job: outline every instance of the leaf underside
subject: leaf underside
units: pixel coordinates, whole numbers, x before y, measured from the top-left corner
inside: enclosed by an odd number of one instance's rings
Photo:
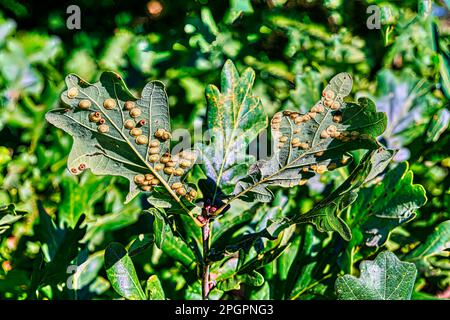
[[[125,201],[129,202],[140,192],[151,193],[155,190],[163,190],[171,195],[177,202],[181,201],[179,196],[171,189],[171,185],[176,182],[181,182],[185,173],[193,164],[192,159],[193,153],[189,152],[190,164],[181,168],[179,163],[185,154],[181,153],[170,158],[175,163],[172,170],[183,169],[182,174],[166,173],[165,166],[161,164],[161,158],[169,152],[170,138],[160,138],[155,135],[158,130],[170,133],[170,120],[167,97],[163,83],[158,81],[151,81],[144,88],[139,99],[132,95],[119,75],[113,72],[104,72],[101,76],[99,81],[93,84],[88,83],[72,73],[66,77],[67,90],[62,93],[61,98],[67,107],[49,111],[46,116],[47,121],[70,134],[74,140],[68,159],[68,169],[73,174],[78,174],[87,169],[98,175],[112,175],[126,177],[130,182],[130,189]],[[157,185],[152,187],[151,191],[142,185],[135,182],[136,175],[151,174],[157,181]],[[133,124],[135,131],[126,126],[127,121]],[[150,155],[156,155],[158,161],[150,161]],[[151,150],[151,143],[157,144],[156,149]],[[191,188],[186,185],[182,185],[188,193]],[[102,120],[94,117],[96,113]],[[81,107],[83,103],[89,107]]]
[[[415,210],[424,205],[427,199],[425,190],[421,185],[413,184],[413,173],[408,168],[407,162],[402,162],[395,168],[387,172],[381,183],[376,184],[367,188],[361,188],[358,198],[352,206],[351,210],[351,214],[358,217],[362,223],[357,223],[365,234],[366,240],[366,245],[379,247],[384,244],[388,237],[390,231],[396,227],[409,221],[415,218]]]

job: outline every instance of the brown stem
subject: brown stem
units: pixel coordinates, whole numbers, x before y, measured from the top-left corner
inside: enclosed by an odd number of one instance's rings
[[[202,228],[203,255],[203,264],[202,287],[202,296],[203,300],[208,300],[209,293],[210,289],[210,266],[209,262],[207,258],[209,254],[210,246],[210,238],[211,234],[209,217],[206,222]]]

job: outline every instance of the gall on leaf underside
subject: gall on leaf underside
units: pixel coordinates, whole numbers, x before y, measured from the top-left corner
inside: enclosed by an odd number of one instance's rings
[[[195,152],[186,150],[174,156],[169,153],[171,127],[167,95],[163,83],[159,81],[151,81],[143,88],[140,99],[133,96],[120,76],[113,72],[103,72],[99,81],[93,84],[88,83],[73,73],[66,77],[67,90],[62,93],[61,98],[66,107],[52,110],[46,114],[47,121],[70,134],[74,140],[68,159],[68,167],[71,173],[78,174],[87,169],[98,175],[111,175],[125,177],[130,181],[130,188],[125,202],[131,201],[140,191],[150,195],[163,193],[170,195],[180,207],[192,216],[190,208],[197,193],[194,189],[183,182],[183,177],[195,161]]]

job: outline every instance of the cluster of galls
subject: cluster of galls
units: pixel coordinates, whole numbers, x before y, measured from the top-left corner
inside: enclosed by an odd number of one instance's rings
[[[89,119],[94,122],[98,124],[98,131],[104,133],[109,132],[109,127],[105,124],[105,120],[101,116],[100,112],[94,112],[89,115]],[[86,99],[83,99],[78,102],[78,107],[83,110],[89,110],[92,104],[90,100]],[[68,99],[75,99],[78,95],[78,89],[75,87],[73,87],[68,90],[67,95]],[[78,165],[78,168],[74,167],[70,169],[71,173],[76,174],[80,171],[84,171],[86,168],[86,164],[82,163]]]
[[[322,94],[323,98],[318,104],[311,108],[309,112],[305,114],[300,114],[299,112],[285,111],[283,113],[284,116],[289,116],[294,123],[298,125],[304,122],[306,122],[316,117],[318,113],[323,113],[325,110],[325,106],[335,111],[340,109],[341,105],[339,101],[333,99],[336,97],[334,92],[330,90],[324,90]],[[281,122],[281,114],[276,114],[273,119],[271,123],[274,130],[278,130]],[[333,118],[335,122],[342,122],[342,117],[338,117],[336,113],[336,117]],[[300,129],[297,128],[295,133],[299,133]]]
[[[311,120],[311,118],[315,117],[317,113],[312,114],[311,112],[302,116],[299,112],[283,111],[283,113],[278,113],[273,117],[272,122],[272,129],[279,130],[281,121],[282,119],[282,115],[289,117],[297,124],[307,121]],[[291,146],[295,148],[300,148],[304,150],[311,148],[310,147],[307,141],[301,141],[300,137],[294,137],[290,142]],[[281,135],[278,140],[277,148],[282,148],[289,139],[287,136]],[[300,128],[295,128],[292,134],[300,134]]]
[[[143,132],[141,128],[143,126],[147,123],[145,119],[137,119],[142,115],[141,109],[139,109],[133,101],[125,101],[124,107],[129,113],[132,119],[127,119],[124,123],[124,127],[129,130],[130,135],[134,136],[136,144],[142,145],[149,144],[149,150],[150,156],[148,160],[151,162],[157,162],[160,151],[160,140],[165,141],[171,139],[171,134],[165,130],[161,128],[157,129],[154,135],[158,140],[153,140],[149,142],[148,137],[142,134]]]
[[[93,112],[89,114],[89,119],[90,121],[95,123],[98,124],[97,129],[100,133],[105,133],[109,132],[109,127],[106,123],[105,119],[101,116],[100,112]]]
[[[104,120],[99,112],[92,112],[89,116],[89,120],[98,124],[97,129],[98,131],[102,133],[106,133],[109,131],[109,127],[106,123],[105,118]],[[89,110],[92,104],[90,100],[86,99],[83,99],[78,102],[78,108],[82,109],[83,110]],[[67,94],[68,98],[73,99],[77,97],[78,95],[78,89],[75,87],[73,87],[68,90]],[[111,99],[107,99],[107,100],[111,100],[115,105],[115,101]]]
[[[155,133],[155,137],[160,139],[164,141],[169,140],[171,137],[171,133],[162,128],[159,128]]]
[[[340,102],[335,100],[335,92],[331,90],[324,90],[322,93],[323,101],[323,105],[333,110],[337,110],[341,107]]]
[[[339,132],[335,125],[331,125],[321,132],[320,137],[324,139],[331,138],[337,139],[342,141],[347,142],[351,140],[362,139],[370,139],[370,136],[366,134],[360,134],[359,132],[355,131],[350,132],[346,131]],[[334,92],[330,90],[324,90],[322,93],[323,98],[322,101],[323,105],[330,108],[335,111],[332,117],[333,122],[337,123],[341,123],[343,119],[342,114],[339,110],[341,105],[338,101],[334,100],[335,96]],[[312,109],[320,107],[319,104]]]
[[[337,163],[332,162],[327,165],[321,164],[316,164],[304,166],[302,168],[302,172],[306,173],[311,171],[318,174],[322,174],[326,172],[326,171],[333,170],[337,168]],[[344,165],[349,162],[350,157],[345,155],[344,155],[340,161],[339,162],[343,165]],[[316,153],[315,154],[316,157],[320,157],[324,155],[324,151],[320,151]],[[307,179],[302,179],[299,181],[299,185],[303,185],[307,183]]]
[[[323,98],[306,114],[301,114],[297,112],[285,111],[276,114],[271,121],[272,130],[279,131],[282,118],[282,116],[288,117],[297,125],[309,121],[318,115],[326,111],[325,107],[329,108],[334,111],[332,114],[332,121],[337,124],[342,122],[342,112],[338,110],[341,108],[341,103],[336,100],[336,96],[334,92],[330,90],[324,90],[322,93]],[[349,132],[345,131],[339,132],[337,126],[332,124],[320,133],[320,137],[323,139],[332,138],[338,139],[344,142],[359,139],[370,139],[370,136],[366,134],[361,134],[356,131]],[[337,167],[337,163],[331,163],[327,165],[321,164],[315,164],[302,167],[302,173],[313,172],[319,174],[323,174],[328,170],[332,170]],[[312,148],[307,141],[301,141],[302,136],[292,137],[290,143],[292,147],[306,150]],[[282,148],[289,140],[288,136],[281,135],[278,139],[277,147]],[[350,157],[345,156],[339,162],[346,165]],[[292,134],[301,134],[301,128],[299,127],[295,127]],[[319,151],[315,153],[316,157],[322,157],[325,151]],[[304,185],[307,181],[307,179],[301,179],[298,185]]]

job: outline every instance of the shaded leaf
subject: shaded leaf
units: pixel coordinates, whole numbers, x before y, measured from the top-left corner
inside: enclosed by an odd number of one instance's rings
[[[410,300],[417,272],[416,267],[411,263],[401,261],[392,253],[388,251],[384,251],[378,255],[374,261],[363,261],[360,266],[361,272],[359,278],[349,275],[339,277],[336,281],[336,292],[339,300]]]
[[[141,253],[147,249],[152,246],[155,241],[155,237],[154,234],[140,234],[131,244],[128,250],[128,253],[130,257],[132,257],[136,255]]]
[[[92,241],[99,234],[110,231],[118,230],[130,225],[138,221],[141,212],[130,206],[129,206],[118,212],[107,214],[99,216],[97,215],[93,221],[88,221],[88,229],[86,234],[85,239],[89,239]]]
[[[270,286],[268,281],[265,281],[263,285],[257,288],[255,288],[253,289],[249,298],[251,300],[270,300]]]
[[[166,236],[162,244],[161,250],[163,250],[165,254],[180,262],[182,264],[188,269],[192,269],[195,265],[196,258],[193,252],[186,242],[181,238],[179,236],[175,236],[169,227],[166,231]]]
[[[97,179],[91,175],[84,175],[80,181],[78,182],[76,178],[70,176],[62,180],[62,200],[59,206],[59,212],[58,217],[60,226],[67,224],[68,226],[73,228],[82,214],[89,216],[94,213],[94,204],[103,197],[107,189],[106,188],[110,182],[107,178]]]
[[[39,266],[39,271],[33,281],[36,289],[40,286],[51,285],[56,284],[64,280],[68,277],[67,269],[71,262],[78,254],[79,248],[85,245],[80,243],[86,232],[86,227],[81,227],[86,217],[82,214],[73,228],[62,229],[58,228],[40,204],[39,207],[39,224],[36,230],[41,241],[46,244],[45,250],[47,261],[43,261]]]
[[[192,284],[192,285],[188,286],[187,291],[186,289],[184,299],[189,300],[202,300],[202,289],[201,282],[197,281]],[[220,300],[223,295],[223,291],[220,290],[215,287],[209,292],[209,300]]]
[[[146,296],[140,284],[132,261],[125,248],[120,243],[110,243],[106,249],[104,257],[105,261],[105,267],[108,278],[112,286],[117,293],[123,297],[130,300],[146,300]]]
[[[291,265],[289,266],[289,271],[287,275],[285,296],[290,299],[295,299],[307,290],[307,289],[314,280],[318,272],[316,267],[320,262],[317,256],[320,254],[321,244],[320,239],[314,234],[314,230],[312,226],[305,226],[302,236],[302,240],[295,255]],[[295,243],[293,242],[290,247],[291,249]],[[291,250],[297,249],[296,247]]]
[[[158,248],[162,248],[164,241],[166,237],[166,230],[170,231],[170,227],[166,224],[164,216],[156,209],[149,210],[149,211],[154,217],[153,226],[153,230],[155,238],[155,244],[156,244]]]

